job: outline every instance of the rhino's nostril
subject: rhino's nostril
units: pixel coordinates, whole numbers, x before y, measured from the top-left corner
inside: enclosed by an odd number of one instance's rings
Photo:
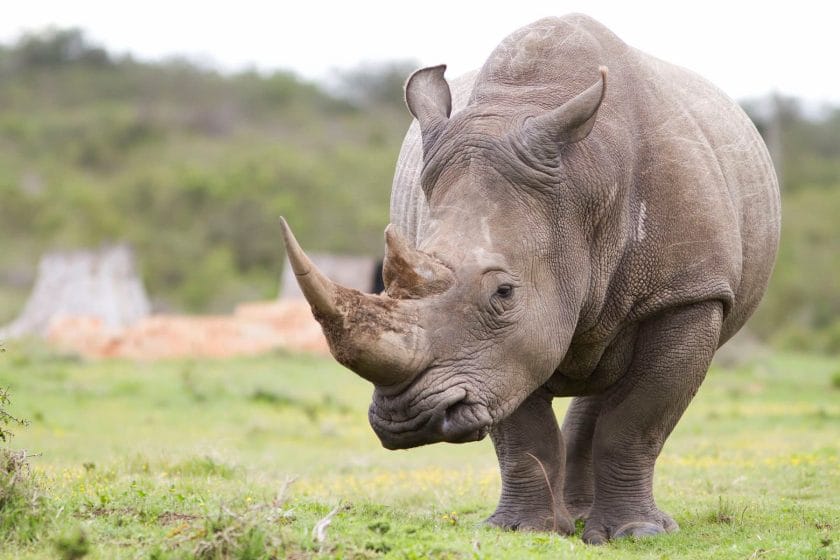
[[[464,415],[468,410],[469,406],[464,403],[464,399],[461,400],[451,405],[445,412],[443,423],[443,433],[449,433],[464,423]]]
[[[453,403],[446,410],[441,427],[441,431],[445,440],[454,443],[459,443],[479,440],[486,436],[489,430],[489,424],[483,421],[483,415],[476,409],[477,405],[467,403],[465,394],[464,397]]]

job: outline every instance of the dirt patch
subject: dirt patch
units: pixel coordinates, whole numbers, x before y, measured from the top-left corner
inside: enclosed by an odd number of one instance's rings
[[[84,316],[65,316],[54,319],[48,328],[47,339],[50,344],[64,351],[71,351],[89,358],[121,357],[142,360],[188,357],[206,357],[219,358],[259,354],[278,349],[325,354],[329,351],[320,326],[313,317],[309,305],[304,301],[279,301],[240,304],[232,315],[220,316],[196,316],[154,315],[141,320],[126,328],[117,330],[107,328],[100,319]]]
[[[176,512],[167,511],[159,514],[158,518],[158,522],[165,525],[194,521],[194,520],[199,519],[199,516]]]

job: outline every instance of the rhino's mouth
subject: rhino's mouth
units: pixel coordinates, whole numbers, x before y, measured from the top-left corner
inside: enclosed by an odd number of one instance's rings
[[[405,400],[402,394],[392,398],[375,395],[369,410],[370,424],[386,449],[405,449],[438,442],[461,443],[481,440],[488,434],[492,423],[492,419],[485,406],[470,399],[468,391],[462,387],[453,387],[441,393],[421,399],[422,409],[413,414],[399,404]]]

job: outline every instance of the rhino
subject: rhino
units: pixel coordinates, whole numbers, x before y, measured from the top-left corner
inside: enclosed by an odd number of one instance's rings
[[[678,524],[657,506],[652,493],[653,468],[664,443],[701,384],[716,350],[744,325],[764,294],[777,252],[780,227],[779,188],[768,152],[755,127],[737,104],[700,76],[632,48],[594,19],[576,14],[542,19],[514,32],[500,43],[480,70],[448,83],[443,65],[416,70],[405,83],[405,101],[414,118],[399,155],[391,196],[390,225],[385,229],[384,293],[367,295],[334,283],[312,265],[284,220],[283,233],[290,264],[337,361],[375,385],[368,420],[385,449],[401,449],[439,442],[463,443],[491,437],[501,470],[501,497],[487,523],[503,528],[573,534],[575,518],[585,520],[582,540],[596,545],[620,537],[654,535],[678,530]],[[551,406],[554,397],[574,397],[560,428]]]

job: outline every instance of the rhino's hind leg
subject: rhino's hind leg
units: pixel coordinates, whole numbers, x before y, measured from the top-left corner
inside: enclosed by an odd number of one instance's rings
[[[665,441],[702,382],[717,345],[722,321],[722,305],[718,302],[703,302],[663,313],[647,321],[639,330],[630,369],[620,381],[606,392],[595,428],[592,450],[594,481],[594,500],[586,522],[583,538],[587,543],[600,544],[612,538],[653,535],[677,530],[678,526],[669,516],[658,509],[652,495],[654,463]]]
[[[553,531],[570,535],[574,530],[574,524],[563,503],[564,448],[560,432],[551,404],[551,397],[540,390],[530,396],[508,417],[492,429],[491,435],[500,465],[502,481],[502,492],[496,511],[487,519],[487,523],[506,529],[519,530]]]

